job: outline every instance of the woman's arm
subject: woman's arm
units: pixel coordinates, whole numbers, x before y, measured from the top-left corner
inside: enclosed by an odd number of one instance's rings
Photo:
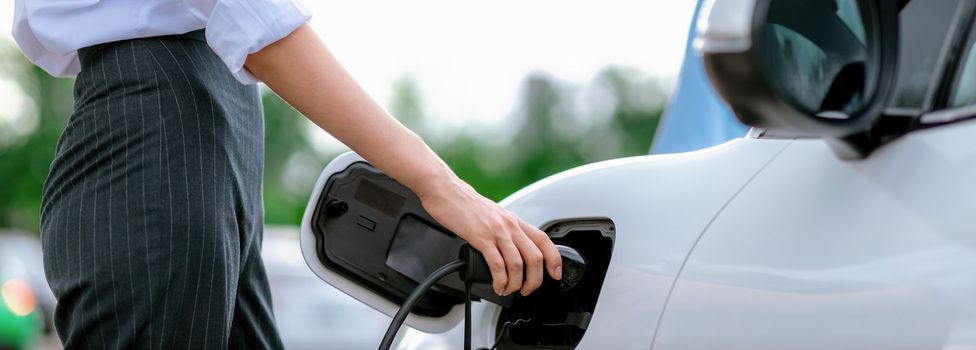
[[[480,195],[471,187],[456,176],[450,168],[415,134],[393,118],[364,92],[321,41],[306,23],[288,36],[247,57],[245,67],[309,119],[347,145],[384,172],[417,193],[427,211],[441,224],[467,241],[484,255],[492,271],[494,291],[502,296],[518,291],[526,295],[541,285],[544,265],[555,279],[561,278],[561,258],[546,234],[525,223],[496,204]],[[523,283],[523,260],[526,270]]]

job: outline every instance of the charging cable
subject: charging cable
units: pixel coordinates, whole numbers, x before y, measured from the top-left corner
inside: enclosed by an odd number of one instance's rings
[[[441,279],[455,272],[459,272],[460,278],[465,284],[465,309],[464,350],[471,350],[471,288],[473,283],[488,283],[492,282],[490,271],[482,254],[468,244],[461,246],[458,260],[453,261],[437,269],[418,285],[405,300],[393,318],[378,349],[385,350],[390,349],[398,331],[413,308],[422,298],[429,289]]]
[[[386,350],[390,349],[398,331],[413,308],[430,288],[440,280],[457,271],[460,278],[465,284],[465,314],[464,337],[464,350],[471,350],[471,305],[472,299],[471,288],[473,283],[492,283],[491,272],[483,255],[468,244],[464,244],[459,250],[459,259],[451,262],[437,269],[418,285],[407,297],[395,315],[380,345],[378,350]],[[566,291],[576,286],[582,278],[586,268],[585,259],[575,250],[568,247],[557,245],[557,249],[560,253],[563,261],[563,275],[561,280],[554,283],[559,290]]]
[[[467,264],[462,260],[456,260],[437,269],[416,287],[406,299],[395,315],[379,347],[379,350],[385,350],[390,349],[397,333],[411,310],[434,284],[444,277],[460,270]],[[470,298],[466,302],[470,303]]]

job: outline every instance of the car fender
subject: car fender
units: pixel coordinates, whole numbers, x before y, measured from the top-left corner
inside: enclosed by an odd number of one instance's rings
[[[586,165],[557,174],[522,189],[501,202],[503,206],[532,225],[543,227],[554,222],[586,218],[610,218],[616,226],[616,236],[611,261],[592,320],[578,348],[647,349],[650,345],[665,302],[691,248],[723,206],[792,141],[785,140],[736,139],[724,144],[695,152],[623,158]],[[493,304],[474,303],[474,343],[485,347],[494,344],[495,329],[500,307]],[[464,329],[458,325],[440,337],[416,332],[405,334],[400,349],[449,344],[446,348],[459,347]]]

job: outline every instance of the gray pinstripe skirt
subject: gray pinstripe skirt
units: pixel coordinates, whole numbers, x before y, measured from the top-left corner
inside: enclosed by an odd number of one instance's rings
[[[263,218],[261,187],[263,167],[263,116],[257,87],[239,84],[202,39],[202,30],[182,35],[129,40],[93,46],[79,51],[83,69],[75,83],[75,109],[58,145],[42,197],[41,229],[47,278],[59,302],[55,317],[56,327],[66,349],[282,348],[272,315],[268,284],[260,254]]]

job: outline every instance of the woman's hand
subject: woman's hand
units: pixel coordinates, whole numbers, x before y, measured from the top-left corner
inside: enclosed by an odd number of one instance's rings
[[[309,119],[347,145],[375,166],[419,195],[425,208],[440,223],[466,240],[484,255],[491,270],[496,293],[506,295],[519,290],[526,295],[541,285],[544,263],[554,278],[561,279],[561,257],[547,235],[520,220],[477,192],[458,178],[451,170],[420,138],[389,115],[358,85],[307,24],[298,28],[288,36],[248,56],[244,67]]]
[[[555,279],[561,279],[561,255],[546,234],[509,213],[503,208],[479,194],[470,186],[457,178],[446,183],[435,184],[433,189],[419,193],[423,206],[441,225],[459,235],[484,255],[492,274],[495,293],[505,296],[519,290],[522,295],[528,295],[542,284],[544,269]]]

